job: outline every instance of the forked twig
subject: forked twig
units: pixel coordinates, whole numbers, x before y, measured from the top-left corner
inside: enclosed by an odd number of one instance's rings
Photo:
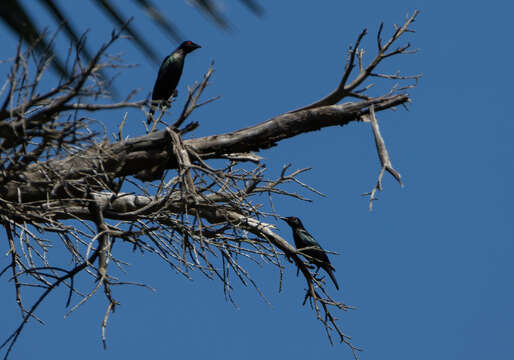
[[[387,171],[397,180],[399,184],[403,187],[401,176],[393,167],[384,141],[379,128],[378,122],[376,118],[374,109],[374,105],[371,105],[370,110],[369,116],[367,115],[363,116],[363,121],[370,122],[371,128],[373,133],[377,151],[380,161],[381,165],[381,169],[378,178],[377,183],[370,193],[364,194],[370,197],[369,202],[369,208],[370,212],[372,211],[373,201],[377,200],[376,195],[377,190],[382,191],[382,179],[385,171]]]

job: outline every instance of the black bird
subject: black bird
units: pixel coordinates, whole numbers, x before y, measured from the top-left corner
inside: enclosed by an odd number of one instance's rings
[[[331,264],[326,253],[315,239],[307,232],[299,218],[293,216],[281,218],[292,228],[294,241],[296,248],[309,257],[308,260],[319,268],[323,268],[328,274],[332,280],[336,288],[339,290],[338,284],[333,273],[335,269]],[[310,247],[310,249],[302,250],[302,248],[307,248]]]
[[[176,88],[180,79],[183,69],[185,57],[189,53],[201,47],[191,41],[183,41],[179,47],[163,60],[159,70],[152,94],[152,104],[150,108],[150,115],[147,120],[149,125],[151,123],[153,114],[157,103],[166,103],[170,97],[176,93]]]

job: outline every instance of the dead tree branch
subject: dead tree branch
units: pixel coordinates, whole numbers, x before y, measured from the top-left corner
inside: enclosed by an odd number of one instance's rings
[[[372,105],[370,108],[370,114],[364,118],[364,121],[370,122],[371,127],[374,137],[377,151],[381,164],[381,170],[378,177],[377,183],[370,193],[364,194],[370,197],[369,203],[369,207],[370,213],[372,210],[374,200],[377,200],[376,195],[377,190],[382,191],[382,179],[385,171],[387,171],[397,180],[399,184],[403,187],[401,176],[392,166],[388,152],[384,141],[379,128],[378,122],[375,116],[374,108]]]
[[[311,202],[304,193],[323,194],[301,181],[300,175],[309,169],[290,170],[290,165],[284,166],[279,177],[269,178],[262,157],[254,153],[279,145],[280,141],[305,133],[348,124],[353,121],[370,121],[382,167],[376,186],[370,194],[370,210],[385,171],[389,171],[401,183],[400,175],[393,168],[374,113],[382,112],[410,102],[409,91],[419,75],[381,74],[375,70],[383,60],[410,53],[410,44],[392,50],[392,45],[404,34],[412,31],[409,27],[418,16],[416,11],[384,44],[381,38],[382,24],[377,34],[378,54],[368,65],[364,65],[364,50],[359,47],[367,31],[362,32],[351,49],[340,84],[331,94],[312,104],[248,127],[222,134],[185,139],[183,135],[199,126],[200,121],[185,122],[196,114],[195,110],[217,98],[201,100],[213,73],[212,63],[201,81],[191,88],[181,114],[167,125],[163,120],[163,113],[152,125],[147,134],[133,137],[123,137],[124,125],[136,111],[145,123],[147,100],[133,101],[132,91],[122,102],[98,104],[96,99],[108,97],[108,80],[101,74],[123,66],[120,59],[108,56],[109,47],[121,37],[116,30],[90,61],[83,62],[76,47],[69,50],[69,77],[61,80],[57,86],[45,92],[39,84],[52,60],[50,54],[37,62],[34,70],[29,64],[34,49],[18,47],[7,82],[0,90],[0,96],[4,96],[0,110],[0,221],[7,235],[6,248],[11,263],[0,272],[0,276],[9,273],[21,317],[20,325],[0,346],[8,356],[27,322],[36,315],[39,305],[61,284],[67,288],[68,314],[76,310],[102,289],[108,303],[101,329],[103,343],[106,347],[106,328],[110,314],[119,303],[114,297],[113,288],[119,285],[149,286],[118,279],[113,273],[113,267],[124,271],[127,266],[114,247],[128,246],[135,251],[153,254],[189,280],[195,270],[210,279],[220,280],[228,300],[233,302],[234,278],[245,286],[253,286],[262,298],[266,300],[252,274],[247,268],[248,263],[276,266],[280,272],[280,289],[283,281],[284,258],[295,265],[306,280],[305,303],[309,303],[332,343],[334,336],[350,347],[355,357],[358,350],[343,331],[336,314],[352,308],[331,296],[325,288],[325,282],[290,243],[275,233],[272,222],[281,217],[272,200],[279,197]],[[128,108],[122,119],[113,119],[113,123],[121,122],[114,143],[108,140],[104,124],[90,117],[94,112]],[[405,82],[400,89],[396,83],[381,95],[373,97],[366,92],[372,85],[363,83],[372,78],[381,81]],[[50,262],[48,255],[59,247],[68,252],[73,262]],[[23,294],[28,287],[42,289],[39,298],[32,304],[25,304]],[[79,277],[94,284],[86,290],[77,286]],[[338,104],[344,97],[352,97],[355,101]],[[270,205],[262,203],[262,193],[268,197]]]
[[[347,96],[361,98],[361,91],[357,89],[372,73],[377,66],[385,59],[395,55],[408,54],[414,54],[417,50],[409,50],[411,46],[410,43],[400,46],[396,49],[388,52],[392,45],[406,32],[413,32],[409,27],[415,20],[420,11],[415,11],[411,16],[407,18],[403,26],[399,27],[395,26],[395,31],[385,44],[382,44],[382,40],[383,22],[380,26],[377,35],[377,43],[378,51],[376,56],[367,66],[363,66],[363,58],[364,52],[359,49],[362,40],[367,34],[367,29],[364,29],[359,35],[354,45],[349,50],[349,54],[343,75],[338,87],[325,97],[309,105],[293,111],[294,112],[336,104]],[[355,78],[348,83],[348,81],[355,67],[355,60],[357,56],[359,63],[359,70]],[[416,80],[422,75],[413,75],[402,79],[412,79]],[[368,87],[373,86],[371,83]]]

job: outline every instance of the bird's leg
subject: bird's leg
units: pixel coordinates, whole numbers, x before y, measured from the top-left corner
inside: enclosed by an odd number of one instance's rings
[[[319,271],[320,267],[321,266],[317,265],[316,272],[315,271],[315,276],[317,276]]]
[[[170,108],[172,104],[173,101],[175,101],[176,97],[177,96],[173,95],[167,100],[163,100],[162,105],[163,107]]]
[[[312,298],[312,294],[311,294],[309,289],[307,289],[302,306],[304,306],[309,298]],[[311,303],[311,308],[312,306],[312,301]]]
[[[172,103],[177,96],[178,98],[178,91],[175,89],[168,100],[162,100],[160,104],[162,112],[163,110],[164,112],[165,108],[170,108]]]
[[[320,269],[320,267],[321,266],[317,265],[316,264],[317,268],[314,275],[312,276],[314,277],[318,280],[324,284],[325,284],[325,276],[323,276],[318,274]]]
[[[313,273],[313,277],[317,279],[318,280],[322,281],[323,277],[319,275],[320,266],[318,265],[314,265],[314,263],[312,267],[316,266],[316,270],[314,274]]]

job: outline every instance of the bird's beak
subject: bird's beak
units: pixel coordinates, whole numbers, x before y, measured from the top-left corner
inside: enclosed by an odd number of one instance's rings
[[[286,217],[280,217],[280,219],[286,222],[288,222],[289,219]]]

